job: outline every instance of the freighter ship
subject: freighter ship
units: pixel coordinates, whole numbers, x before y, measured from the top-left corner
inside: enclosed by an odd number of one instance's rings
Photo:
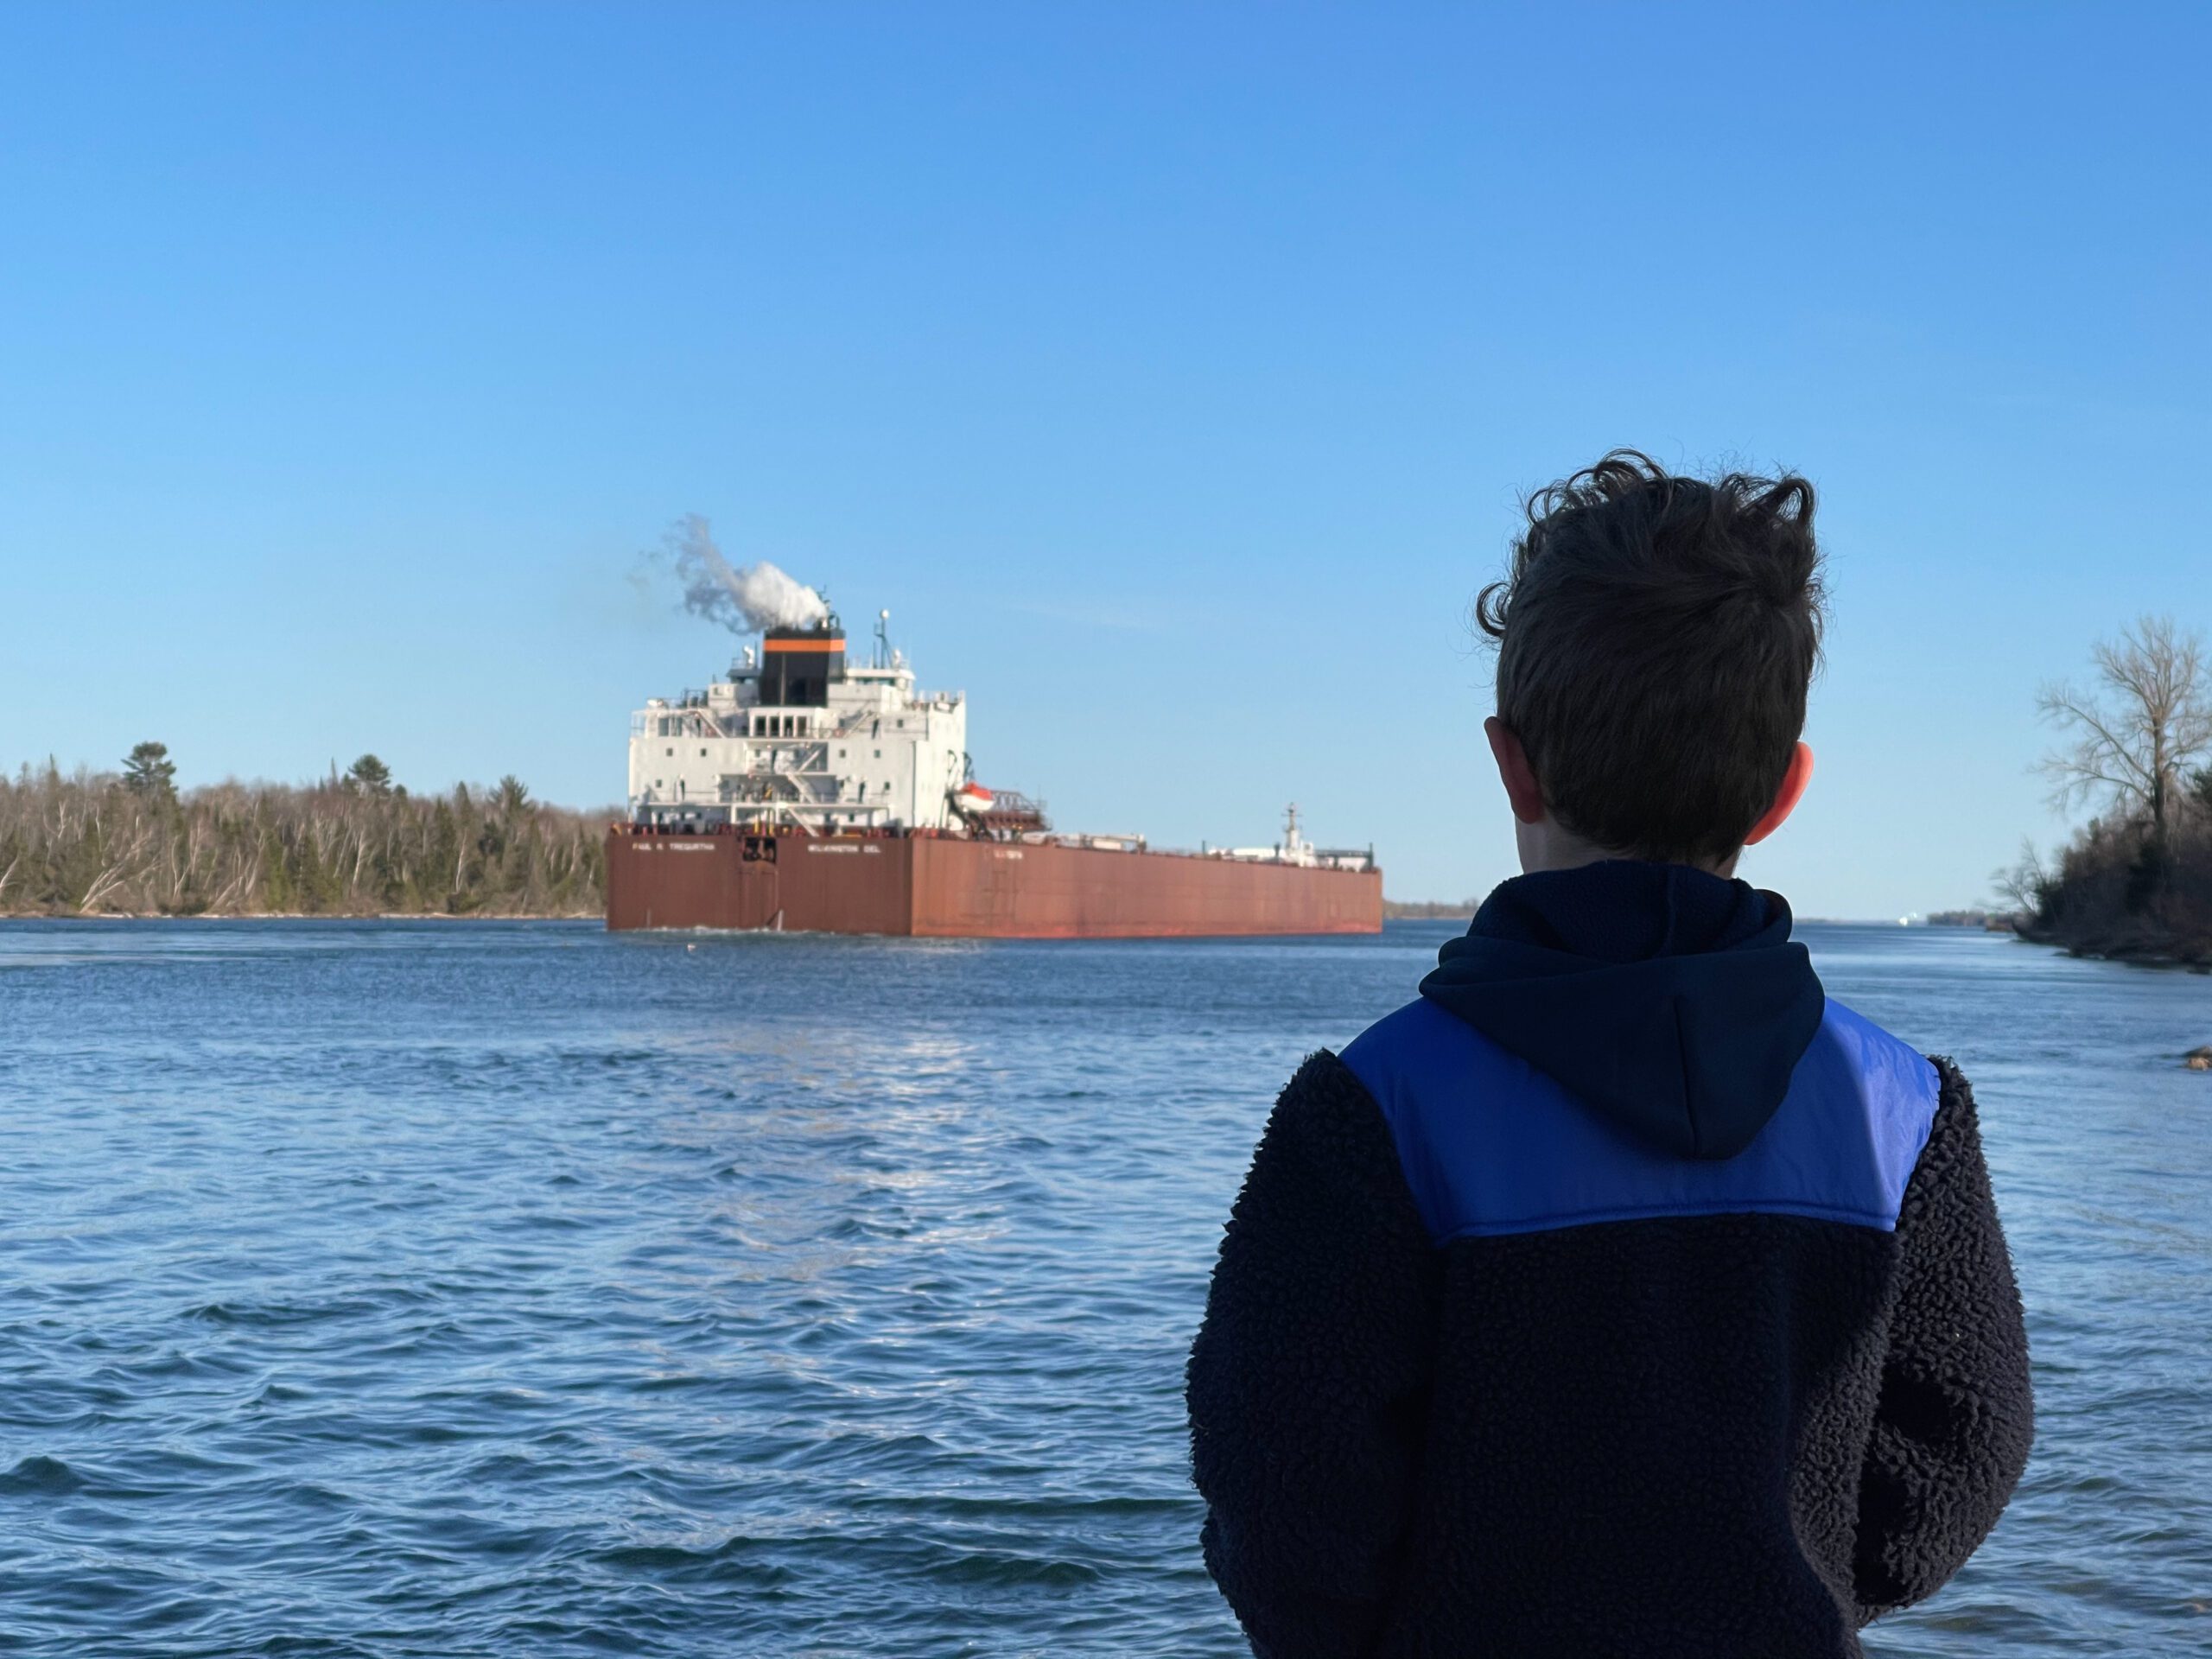
[[[609,928],[775,930],[946,937],[1087,938],[1376,932],[1381,927],[1381,875],[1371,850],[1317,849],[1300,834],[1294,805],[1281,843],[1189,852],[1152,849],[1141,835],[1058,834],[1028,798],[978,784],[969,762],[965,695],[918,691],[914,671],[888,641],[887,613],[880,613],[868,665],[849,663],[843,630],[834,615],[806,627],[770,627],[723,678],[677,700],[653,698],[631,719],[628,822],[612,826],[607,844]]]

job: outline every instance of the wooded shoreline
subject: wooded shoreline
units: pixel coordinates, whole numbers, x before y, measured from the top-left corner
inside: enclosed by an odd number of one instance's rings
[[[578,812],[541,804],[512,776],[488,788],[411,795],[367,755],[346,773],[304,786],[232,782],[179,792],[159,745],[142,745],[124,773],[22,770],[0,783],[0,915],[20,918],[175,917],[588,917],[604,913],[604,833],[613,814]]]
[[[146,921],[176,922],[274,922],[302,920],[424,921],[461,923],[489,921],[598,921],[603,918],[601,911],[544,912],[341,911],[231,912],[133,912],[116,910],[89,912],[21,909],[0,909],[0,921],[38,921],[66,925],[95,926],[104,924]]]

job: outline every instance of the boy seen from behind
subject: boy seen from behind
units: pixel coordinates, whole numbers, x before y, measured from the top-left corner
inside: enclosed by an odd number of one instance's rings
[[[1498,887],[1406,1005],[1344,1049],[1309,1058],[1280,1096],[1230,1217],[1187,1375],[1205,1561],[1262,1659],[1444,1654],[1819,1659],[1859,1655],[1859,1628],[1940,1588],[1993,1527],[2026,1463],[2033,1424],[2023,1317],[1965,1077],[1825,996],[1783,898],[1732,878],[1739,854],[1788,817],[1811,773],[1801,734],[1821,624],[1813,488],[1802,478],[1681,478],[1624,451],[1535,497],[1507,581],[1484,594],[1478,616],[1501,648],[1489,743],[1512,808],[1523,874]]]

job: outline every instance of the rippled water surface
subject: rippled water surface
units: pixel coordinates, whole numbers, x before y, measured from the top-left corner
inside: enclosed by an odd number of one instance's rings
[[[0,1649],[41,1656],[1238,1654],[1242,1643],[1197,1560],[1179,1380],[1221,1222],[1276,1088],[1306,1051],[1341,1043],[1409,995],[1449,925],[1395,924],[1380,940],[1046,944],[626,936],[570,925],[214,923],[0,925]],[[1993,1541],[1942,1596],[1877,1630],[1884,1656],[2212,1651],[2212,1078],[2179,1069],[2177,1051],[2212,1039],[2212,980],[2081,963],[1978,934],[1808,927],[1831,991],[1972,1072],[2029,1306],[2043,1414],[2028,1481]]]

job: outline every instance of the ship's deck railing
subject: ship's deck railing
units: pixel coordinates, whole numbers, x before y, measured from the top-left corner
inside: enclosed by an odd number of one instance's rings
[[[1017,834],[971,836],[931,827],[842,826],[820,830],[795,820],[754,819],[702,823],[696,826],[619,821],[609,823],[610,834],[626,836],[725,836],[795,834],[813,839],[893,840],[918,839],[975,840],[1157,857],[1200,859],[1287,868],[1316,868],[1353,873],[1379,872],[1372,849],[1317,849],[1310,864],[1274,855],[1255,856],[1216,847],[1196,849],[1152,847],[1138,836],[1094,836],[1075,832],[1028,831]]]

